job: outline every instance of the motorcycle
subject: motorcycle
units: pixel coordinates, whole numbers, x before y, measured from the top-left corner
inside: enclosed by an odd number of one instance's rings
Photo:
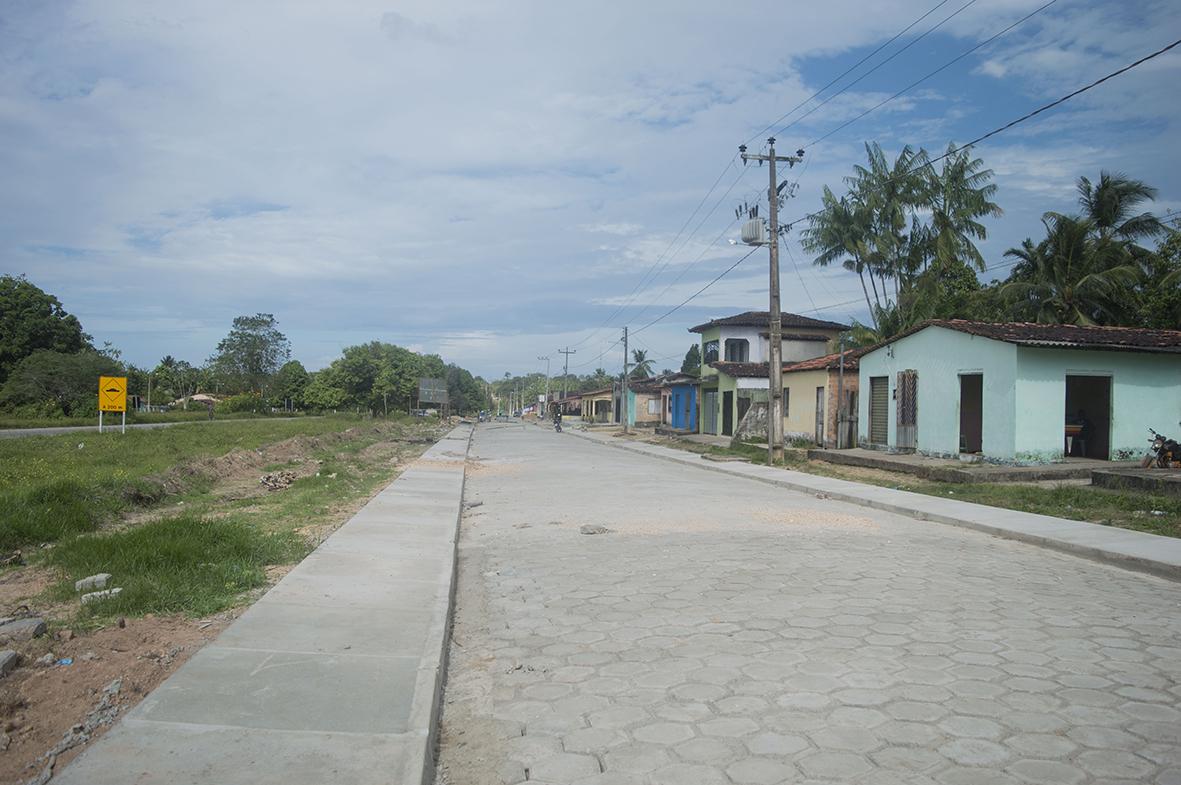
[[[1140,464],[1142,468],[1148,468],[1154,465],[1158,468],[1168,468],[1181,467],[1181,443],[1149,428],[1151,435],[1149,452],[1143,456]]]
[[[553,426],[556,433],[562,433],[562,424],[560,419],[555,419],[553,422]]]

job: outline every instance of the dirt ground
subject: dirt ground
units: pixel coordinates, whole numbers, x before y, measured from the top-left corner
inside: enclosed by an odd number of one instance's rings
[[[524,772],[499,772],[492,768],[493,763],[500,760],[505,739],[522,735],[517,723],[502,723],[484,719],[492,714],[492,668],[495,658],[488,655],[486,621],[490,618],[486,610],[480,579],[483,567],[477,550],[465,552],[458,562],[457,586],[443,712],[447,719],[441,726],[438,746],[443,752],[438,762],[435,785],[448,785],[455,780],[451,772],[456,772],[465,783],[473,782],[473,777],[481,777],[478,785],[500,785],[524,779]],[[461,552],[465,551],[462,533],[471,531],[483,513],[477,509],[465,512],[461,527]]]
[[[118,679],[122,683],[108,704],[118,707],[111,719],[122,715],[237,616],[236,610],[205,620],[153,616],[127,620],[124,628],[114,625],[63,641],[64,631],[27,643],[23,648],[23,666],[0,682],[0,713],[3,717],[3,734],[0,738],[0,783],[20,783],[36,777],[48,765],[44,756],[103,702],[103,690]],[[65,765],[85,747],[84,741],[56,756],[56,766]],[[72,665],[36,666],[35,659],[51,651],[57,661],[72,660]],[[89,736],[96,737],[108,726],[104,722]]]
[[[77,602],[50,602],[45,593],[56,578],[50,570],[29,564],[0,572],[0,616],[40,616],[50,624],[49,635],[10,647],[22,654],[19,668],[0,680],[0,785],[31,782],[66,764],[110,726],[293,568],[294,564],[267,568],[268,586],[245,595],[241,606],[205,619],[147,615],[89,631],[76,620]],[[280,464],[300,478],[317,473],[319,466],[312,451],[346,440],[345,433],[312,437],[297,437],[255,450],[236,450],[226,455],[183,464],[153,479],[163,495],[179,492],[194,478],[212,483],[208,493],[225,502],[273,492],[258,484],[267,467]],[[359,456],[368,464],[389,464],[392,479],[398,468],[419,455],[434,439],[394,432],[387,439],[365,447]],[[372,498],[372,494],[331,504],[320,522],[298,530],[313,546],[318,545]],[[175,511],[171,508],[141,507],[106,525],[109,530],[134,526]],[[37,659],[51,653],[56,664],[68,659],[70,664],[37,665]],[[117,681],[118,690],[104,692]]]

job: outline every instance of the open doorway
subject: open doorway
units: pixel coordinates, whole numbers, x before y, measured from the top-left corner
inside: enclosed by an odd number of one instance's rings
[[[960,378],[960,452],[974,454],[982,452],[982,374],[962,374]]]
[[[1111,400],[1111,376],[1099,376],[1067,375],[1065,383],[1065,407],[1066,425],[1071,427],[1065,429],[1068,435],[1065,440],[1064,451],[1068,457],[1080,457],[1104,460],[1110,460]]]

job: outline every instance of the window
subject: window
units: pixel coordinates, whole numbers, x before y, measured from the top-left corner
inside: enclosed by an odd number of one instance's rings
[[[725,360],[729,362],[749,362],[749,341],[746,339],[727,339],[725,343]]]
[[[786,387],[782,388],[783,411],[783,415],[785,418],[789,416],[790,388]]]
[[[650,398],[648,401],[648,415],[659,415],[659,400]]]
[[[719,340],[711,340],[713,341],[706,342],[703,347],[703,363],[707,363],[716,362],[719,358]]]

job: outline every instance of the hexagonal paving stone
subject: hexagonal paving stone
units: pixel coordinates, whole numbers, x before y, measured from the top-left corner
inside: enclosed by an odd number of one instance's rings
[[[892,720],[874,729],[875,734],[885,741],[891,744],[914,746],[930,746],[945,738],[939,732],[936,727],[928,723]]]
[[[611,728],[625,728],[643,721],[649,719],[648,713],[639,708],[626,706],[619,706],[592,712],[588,717],[589,722],[592,727]]]
[[[752,696],[732,696],[716,701],[715,706],[719,714],[750,715],[765,712],[768,706],[766,701],[760,698]]]
[[[872,729],[888,721],[889,717],[876,709],[842,706],[829,713],[829,720],[832,724]]]
[[[1075,785],[1083,782],[1086,778],[1086,774],[1078,768],[1063,762],[1031,759],[1026,759],[1015,762],[1006,769],[1024,782],[1034,785]]]
[[[807,734],[819,749],[838,750],[846,750],[858,752],[868,752],[882,745],[882,741],[871,731],[859,727],[830,725],[824,729]]]
[[[747,747],[752,753],[761,755],[791,756],[809,747],[808,741],[804,738],[796,735],[765,732],[744,740]]]
[[[809,776],[831,779],[847,782],[868,772],[871,768],[869,762],[863,757],[854,753],[821,751],[801,758],[798,762],[799,767]]]
[[[1005,729],[997,723],[985,718],[957,715],[946,718],[938,724],[939,728],[949,735],[956,736],[997,740],[1006,735]]]
[[[716,765],[728,763],[739,757],[740,753],[733,745],[717,738],[706,738],[698,737],[674,746],[674,752],[685,761],[693,763],[702,763]]]
[[[670,755],[663,748],[640,744],[630,744],[612,748],[603,754],[604,769],[608,772],[640,775],[644,775],[669,764],[672,760]]]
[[[652,785],[687,785],[691,782],[695,785],[730,785],[727,778],[720,770],[710,767],[691,764],[674,764],[664,767],[649,774]]]
[[[567,782],[583,776],[600,773],[599,763],[593,756],[567,753],[561,753],[534,761],[530,766],[529,779],[541,781]]]
[[[1094,778],[1142,780],[1156,769],[1155,765],[1132,753],[1112,750],[1092,750],[1078,755],[1074,762]]]
[[[937,767],[946,763],[946,759],[932,750],[921,747],[904,747],[898,746],[879,750],[870,754],[870,758],[880,766],[892,771],[906,771],[923,772]]]
[[[734,783],[739,783],[743,785],[775,785],[795,776],[795,769],[790,765],[771,758],[748,758],[726,767],[726,773]]]
[[[699,723],[697,727],[702,734],[709,736],[738,737],[744,736],[759,730],[759,725],[751,719],[743,717],[726,717]]]
[[[569,733],[562,737],[562,743],[566,752],[579,753],[596,753],[627,742],[626,736],[618,730],[605,728],[582,728]]]
[[[1067,739],[1057,735],[1046,733],[1018,733],[1004,740],[1004,744],[1012,748],[1020,755],[1027,757],[1050,758],[1064,758],[1077,750],[1078,746]]]
[[[958,738],[939,747],[938,752],[948,759],[967,766],[998,766],[1013,757],[1013,753],[1006,748],[996,743],[984,740],[971,738]]]
[[[712,701],[720,699],[727,694],[725,688],[717,685],[691,682],[679,685],[670,690],[670,694],[679,700],[690,701]]]
[[[632,730],[632,735],[637,741],[654,744],[672,745],[693,737],[693,731],[689,725],[671,722],[660,722],[638,727]]]

